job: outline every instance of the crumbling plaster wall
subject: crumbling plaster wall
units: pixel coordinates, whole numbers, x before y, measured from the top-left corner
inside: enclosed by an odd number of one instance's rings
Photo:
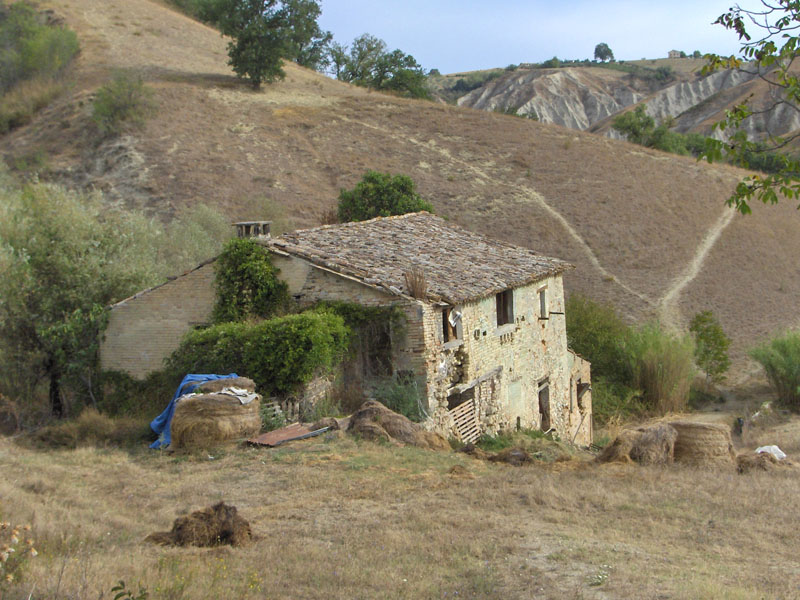
[[[434,385],[429,390],[429,403],[436,429],[451,430],[453,425],[448,409],[448,398],[452,393],[473,387],[482,429],[492,433],[519,425],[526,428],[540,428],[539,389],[546,381],[549,388],[550,416],[551,426],[564,438],[570,437],[570,372],[572,360],[567,348],[564,315],[564,308],[563,279],[558,275],[513,290],[513,322],[498,327],[496,298],[492,296],[455,307],[461,314],[461,344],[444,343],[442,339],[441,312],[436,310],[431,319],[437,329],[437,339],[432,347],[434,367],[430,375]],[[541,319],[539,292],[546,288],[548,319]]]

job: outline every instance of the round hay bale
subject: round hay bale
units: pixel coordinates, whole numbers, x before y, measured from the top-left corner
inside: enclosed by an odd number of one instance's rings
[[[245,377],[237,377],[233,378],[226,378],[209,381],[202,384],[194,391],[207,394],[217,393],[228,387],[233,387],[245,389],[249,392],[255,392],[255,384],[253,380]]]
[[[674,428],[664,423],[661,423],[647,427],[622,431],[618,437],[597,456],[596,461],[603,463],[614,462],[629,463],[634,462],[644,465],[669,464],[673,462],[675,444],[678,434]]]
[[[261,431],[260,401],[258,397],[248,404],[242,405],[236,397],[220,394],[206,394],[204,395],[189,396],[178,401],[171,425],[172,447],[177,448],[203,447],[235,439],[253,437]]]
[[[732,465],[735,457],[729,428],[723,425],[682,421],[678,421],[669,423],[678,433],[674,448],[674,461],[697,465]]]

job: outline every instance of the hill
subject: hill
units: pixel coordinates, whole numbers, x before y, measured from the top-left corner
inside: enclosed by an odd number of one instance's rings
[[[21,157],[44,156],[41,177],[80,187],[103,189],[110,201],[124,201],[166,219],[201,202],[214,204],[234,219],[265,217],[252,211],[259,198],[269,198],[297,228],[316,225],[334,204],[340,188],[353,186],[368,168],[410,175],[438,212],[465,227],[574,262],[579,267],[566,277],[567,288],[613,304],[629,321],[660,317],[680,328],[698,311],[712,308],[734,340],[738,379],[748,368],[743,359],[745,348],[775,330],[797,324],[795,302],[800,286],[795,257],[800,253],[800,215],[788,201],[776,207],[757,207],[749,218],[735,216],[723,202],[744,172],[724,166],[703,164],[588,133],[524,119],[438,103],[407,100],[343,84],[294,65],[286,65],[287,79],[257,92],[235,78],[226,63],[225,41],[217,32],[150,0],[62,0],[45,2],[78,33],[82,46],[71,90],[38,115],[31,124],[0,138],[0,151],[10,165]],[[159,110],[140,133],[100,142],[90,123],[90,99],[117,67],[137,72],[154,88]]]

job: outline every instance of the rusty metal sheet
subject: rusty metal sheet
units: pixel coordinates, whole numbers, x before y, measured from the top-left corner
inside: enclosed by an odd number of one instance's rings
[[[287,442],[316,436],[328,431],[327,427],[313,431],[309,428],[298,423],[294,423],[286,427],[268,432],[247,441],[255,445],[274,447]]]

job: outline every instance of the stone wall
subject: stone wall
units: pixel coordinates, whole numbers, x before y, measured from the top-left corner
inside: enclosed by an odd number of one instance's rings
[[[100,347],[100,363],[102,369],[120,371],[140,379],[163,366],[163,362],[178,346],[183,336],[194,327],[208,323],[215,301],[214,276],[213,260],[160,286],[147,290],[111,306],[109,323]]]

